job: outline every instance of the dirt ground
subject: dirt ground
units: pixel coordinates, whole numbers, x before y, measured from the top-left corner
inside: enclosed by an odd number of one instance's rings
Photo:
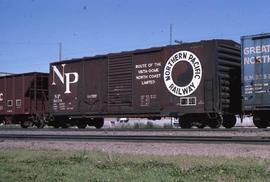
[[[90,151],[92,150],[97,151],[117,153],[139,154],[156,155],[185,155],[208,156],[215,156],[238,157],[251,157],[266,158],[270,158],[270,145],[262,145],[240,144],[211,144],[189,143],[149,143],[127,142],[96,142],[74,141],[40,141],[18,140],[0,140],[0,149],[26,149],[37,150],[41,149],[50,150],[85,150]]]

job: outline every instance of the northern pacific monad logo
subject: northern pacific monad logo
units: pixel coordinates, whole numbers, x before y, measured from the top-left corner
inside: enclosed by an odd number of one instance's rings
[[[201,81],[202,77],[202,67],[199,58],[193,53],[189,51],[184,50],[175,53],[168,59],[164,68],[164,82],[167,88],[170,92],[176,96],[180,97],[181,96],[187,96],[193,93],[198,87]]]

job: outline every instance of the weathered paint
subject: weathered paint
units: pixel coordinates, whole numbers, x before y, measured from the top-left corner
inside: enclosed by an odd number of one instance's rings
[[[270,33],[266,34],[254,35],[249,36],[245,36],[241,37],[242,49],[242,79],[243,85],[242,89],[243,101],[243,107],[244,111],[249,111],[259,109],[270,109]]]
[[[139,50],[111,54],[93,57],[89,57],[52,63],[50,66],[50,110],[53,115],[90,117],[103,116],[126,116],[143,117],[178,116],[189,113],[216,113],[229,112],[236,113],[241,109],[238,106],[241,101],[240,94],[240,88],[234,86],[239,85],[240,79],[240,51],[239,44],[229,40],[211,40],[192,43]],[[69,92],[67,93],[67,86],[65,80],[70,80]],[[73,77],[67,77],[68,73]]]
[[[13,75],[5,76],[0,77],[0,117],[5,118],[3,117],[10,116],[19,116],[35,114],[41,113],[43,114],[48,112],[48,82],[49,74],[43,73],[39,73],[34,72],[34,73],[17,74]]]

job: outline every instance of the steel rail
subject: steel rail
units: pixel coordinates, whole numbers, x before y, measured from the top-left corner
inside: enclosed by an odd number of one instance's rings
[[[152,132],[158,131],[162,132],[175,131],[180,132],[184,131],[185,132],[189,131],[192,132],[196,131],[203,132],[262,132],[269,131],[270,133],[270,128],[263,129],[255,128],[249,128],[237,127],[229,129],[223,128],[219,128],[215,129],[209,128],[200,129],[196,128],[187,129],[179,128],[167,128],[169,129],[163,128],[142,128],[138,129],[126,128],[106,128],[102,129],[88,128],[83,129],[73,128],[41,128],[43,129],[35,128],[26,128],[28,129],[20,128],[14,128],[2,127],[4,128],[0,128],[0,131],[10,130],[11,131],[78,131],[82,132],[83,131],[87,132],[96,131],[130,131],[143,132],[147,131]]]
[[[184,143],[186,142],[209,143],[234,143],[257,144],[270,144],[270,137],[262,137],[254,136],[250,137],[244,136],[164,136],[160,135],[156,136],[144,135],[137,136],[139,135],[52,135],[44,134],[46,135],[32,134],[0,134],[0,139],[25,140],[51,140],[84,141],[97,141],[130,142],[165,142],[176,143],[180,142]]]

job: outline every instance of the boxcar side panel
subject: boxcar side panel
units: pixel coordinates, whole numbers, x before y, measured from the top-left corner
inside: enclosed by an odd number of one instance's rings
[[[120,53],[118,54],[112,54],[108,55],[107,66],[107,83],[108,91],[107,89],[108,100],[107,105],[108,111],[109,113],[120,114],[135,112],[133,110],[133,99],[132,99],[134,91],[133,88],[133,72],[132,68],[133,62],[134,62],[132,53]]]
[[[6,108],[6,114],[14,114],[15,112],[14,99],[15,101],[15,81],[14,77],[11,77],[6,80],[6,101],[7,99]]]
[[[59,64],[51,65],[50,68],[50,86],[49,84],[50,90],[50,94],[49,98],[50,102],[50,111],[54,113],[55,114],[76,113],[78,110],[78,100],[80,96],[79,95],[80,91],[79,90],[79,86],[78,86],[81,75],[78,75],[80,74],[82,69],[81,62],[78,62],[74,63],[64,64]]]
[[[17,113],[24,113],[24,91],[25,93],[24,86],[24,76],[20,76],[18,77],[13,77],[13,81],[15,82],[14,85],[13,90],[14,88],[14,96],[15,94],[13,102],[15,109],[15,113],[14,111],[15,115]]]
[[[0,77],[0,115],[1,115],[5,114],[6,106],[6,96],[5,92],[6,94],[5,87],[6,89],[5,81],[5,77]]]
[[[82,71],[80,74],[80,78],[79,83],[80,89],[78,90],[80,98],[79,99],[79,113],[83,113],[87,114],[96,115],[103,113],[107,111],[107,104],[106,106],[107,100],[107,92],[106,67],[106,63],[107,59],[103,58],[99,58],[101,59],[87,60],[82,61]]]
[[[234,49],[235,43],[231,41],[221,40],[213,40],[141,50],[104,55],[88,58],[52,63],[50,70],[50,100],[51,112],[55,115],[98,117],[114,116],[119,117],[126,115],[137,117],[150,117],[173,116],[177,117],[185,114],[194,113],[202,114],[207,113],[216,113],[220,114],[228,108],[231,102],[230,89],[226,85],[230,85],[231,70],[236,69],[240,60],[237,49]],[[225,98],[223,103],[220,98]]]
[[[243,102],[243,109],[249,111],[247,110],[266,109],[270,110],[270,49],[270,34],[261,34],[263,35],[245,36],[241,38],[242,46],[242,82],[243,80],[242,94],[244,99]]]
[[[162,96],[162,90],[165,88],[162,88],[163,82],[163,75],[162,68],[163,64],[161,56],[162,52],[162,48],[157,50],[155,50],[148,52],[143,52],[133,55],[133,62],[134,60],[133,67],[133,103],[134,111],[138,113],[143,113],[147,114],[152,113],[160,113],[162,109],[162,102],[161,104]]]
[[[35,80],[35,76],[33,75],[27,75],[23,76],[24,89],[25,97],[25,103],[24,101],[25,107],[25,113],[28,114],[33,114],[35,113],[37,108],[36,105],[37,103],[35,99],[36,99],[36,91],[35,87],[36,85]]]
[[[207,93],[211,93],[206,96],[205,93],[205,80],[210,81],[213,85],[215,82],[215,64],[216,58],[214,45],[203,43],[198,43],[194,44],[188,44],[177,46],[171,46],[158,50],[153,50],[153,52],[140,53],[134,55],[134,89],[135,107],[137,112],[154,113],[158,113],[162,115],[179,115],[187,113],[205,113],[205,102],[210,100],[212,105],[214,102],[214,90],[212,85],[211,89],[207,88]],[[213,106],[207,109],[209,112],[213,112],[215,108]]]
[[[208,46],[212,45],[205,45],[202,42],[194,44],[186,44],[178,46],[173,49],[168,48],[164,51],[163,56],[163,65],[164,71],[163,75],[165,84],[165,87],[163,91],[165,93],[163,99],[165,99],[163,102],[167,112],[173,112],[178,113],[181,115],[187,113],[202,113],[206,110],[204,108],[205,100],[204,95],[205,81],[204,83],[206,72],[209,78],[213,79],[215,72],[213,64],[214,61],[213,52],[209,54],[208,50]],[[172,76],[173,84],[167,84],[166,77],[170,72]],[[172,66],[170,65],[175,58],[177,61],[177,55],[179,55],[178,62]],[[171,66],[171,70],[167,71]],[[178,92],[175,88],[179,88]]]
[[[40,112],[47,112],[48,100],[47,96],[48,94],[48,74],[38,73],[27,73],[25,74],[12,75],[4,77],[0,77],[0,114],[5,115],[15,115],[34,114]]]

